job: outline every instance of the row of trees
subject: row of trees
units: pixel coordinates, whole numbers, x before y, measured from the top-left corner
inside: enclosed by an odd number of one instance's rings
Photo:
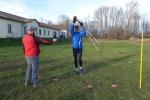
[[[100,30],[98,30],[98,34],[96,35],[106,38],[106,37],[109,38],[117,38],[121,39],[124,38],[128,38],[130,36],[135,34],[136,33],[137,33],[139,27],[139,23],[140,17],[137,11],[138,4],[134,2],[132,2],[128,4],[126,11],[125,11],[120,7],[121,8],[113,7],[108,7],[106,6],[98,8],[95,12],[95,16],[94,14],[96,24],[93,24],[96,29],[97,29],[99,26]]]
[[[124,10],[121,6],[120,8],[113,6],[105,6],[99,7],[99,8],[95,10],[94,17],[92,21],[88,18],[90,17],[86,18],[83,22],[87,29],[88,28],[95,37],[100,38],[118,39],[127,39],[132,36],[138,36],[138,35],[141,31],[142,28],[147,35],[150,30],[150,23],[144,19],[144,16],[141,16],[139,13],[139,3],[134,1],[132,1],[130,2],[126,4],[126,8]],[[59,17],[58,15],[58,25],[62,27],[67,30],[68,33],[69,31],[69,25],[72,21],[68,16],[64,15],[60,15]],[[51,21],[48,21],[48,24],[51,24]]]
[[[108,38],[113,39],[111,38],[122,39],[126,39],[132,36],[138,36],[141,30],[139,29],[144,29],[145,32],[148,31],[149,25],[149,23],[144,20],[142,16],[140,16],[138,8],[139,6],[138,2],[130,1],[132,2],[127,3],[126,8],[126,9],[121,8],[104,6],[99,8],[95,11],[94,18],[94,24],[93,24],[89,21],[91,24],[88,24],[91,26],[89,26],[94,33],[96,32],[96,36],[99,37],[104,38]]]

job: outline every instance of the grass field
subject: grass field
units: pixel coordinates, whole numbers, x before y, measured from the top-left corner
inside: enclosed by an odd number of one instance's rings
[[[24,83],[26,67],[27,65],[25,60],[23,54],[22,46],[20,40],[12,40],[8,39],[2,40],[1,38],[0,43],[0,100],[150,100],[150,41],[145,41],[144,49],[143,70],[143,84],[142,89],[139,89],[139,76],[140,54],[140,42],[136,40],[137,41],[129,41],[125,40],[121,41],[117,40],[116,41],[104,40],[100,41],[101,45],[99,47],[101,52],[99,55],[97,52],[89,41],[85,40],[84,45],[84,50],[83,57],[85,69],[84,75],[80,76],[74,76],[74,67],[72,53],[71,45],[71,41],[60,41],[54,45],[50,46],[42,45],[41,50],[42,52],[40,56],[40,83],[38,89],[33,89],[32,86],[24,87]],[[111,87],[112,84],[117,84],[120,85],[116,88]],[[92,88],[87,88],[88,84],[94,87]]]

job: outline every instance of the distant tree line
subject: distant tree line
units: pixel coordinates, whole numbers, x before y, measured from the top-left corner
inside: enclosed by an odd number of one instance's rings
[[[95,10],[93,20],[90,20],[88,16],[83,22],[86,27],[95,37],[100,38],[117,39],[128,39],[133,36],[134,37],[139,37],[140,33],[141,34],[143,28],[143,30],[146,36],[150,36],[150,21],[147,21],[144,16],[140,15],[139,12],[139,3],[136,1],[131,1],[126,4],[126,8],[124,10],[122,7],[108,6],[102,6]],[[69,26],[72,21],[67,15],[62,15],[58,16],[58,26],[62,27],[67,30],[68,34],[69,32]],[[51,21],[47,21],[48,24],[52,24]]]
[[[144,33],[148,34],[150,26],[150,23],[143,18],[144,17],[140,15],[139,12],[138,8],[139,6],[138,2],[130,1],[132,2],[127,3],[126,8],[126,9],[115,7],[114,6],[112,7],[106,6],[100,7],[96,10],[95,11],[94,16],[94,20],[93,22],[89,21],[88,24],[88,25],[96,36],[101,38],[118,39],[127,39],[131,37],[131,36],[138,37],[141,32],[143,28]]]

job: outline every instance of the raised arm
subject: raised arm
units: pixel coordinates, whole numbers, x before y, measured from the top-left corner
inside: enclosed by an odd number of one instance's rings
[[[70,30],[71,34],[74,34],[74,26],[73,22],[70,26]]]
[[[84,37],[86,34],[86,33],[85,29],[82,29],[80,33],[80,35]]]
[[[81,33],[80,31],[81,36],[85,36],[86,35],[86,31],[84,27],[82,22],[80,22],[80,26],[82,27]]]

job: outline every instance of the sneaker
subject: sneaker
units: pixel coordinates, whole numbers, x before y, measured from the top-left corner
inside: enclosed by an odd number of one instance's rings
[[[31,85],[32,85],[32,84],[31,80],[30,82],[25,82],[24,86],[27,87],[25,86]]]
[[[37,88],[37,87],[36,83],[34,86],[33,84],[33,88]]]
[[[24,87],[25,85],[25,87],[29,85],[26,81]]]
[[[80,75],[80,72],[79,71],[75,71],[75,75],[78,75],[76,76]]]
[[[80,68],[80,75],[82,75],[84,71],[83,68]]]

